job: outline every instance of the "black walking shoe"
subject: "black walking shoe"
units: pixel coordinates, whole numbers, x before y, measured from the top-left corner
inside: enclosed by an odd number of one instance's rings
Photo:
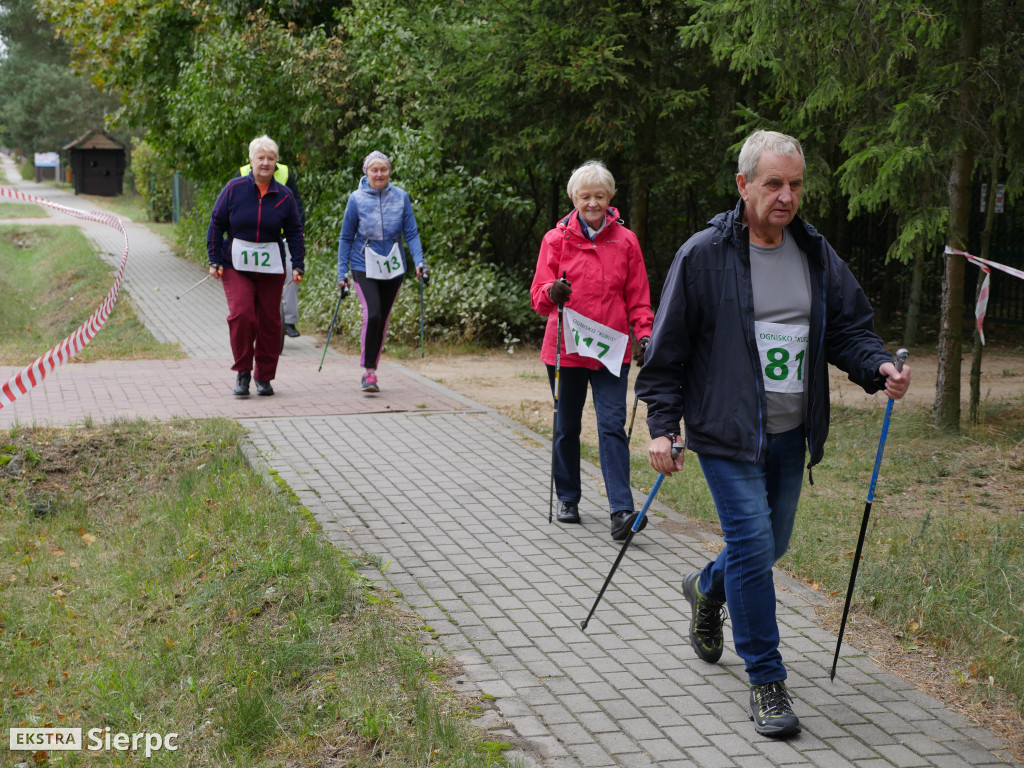
[[[631,510],[621,510],[611,514],[611,535],[613,540],[618,541],[622,541],[626,539],[637,517],[638,513]],[[642,531],[647,525],[648,519],[645,514],[638,531]]]
[[[250,393],[250,388],[251,372],[247,371],[237,372],[236,384],[232,393],[237,397],[248,397]]]
[[[581,520],[578,510],[578,504],[573,502],[564,502],[559,502],[557,514],[557,522],[565,524],[579,524]]]
[[[758,733],[772,737],[783,737],[795,734],[800,731],[799,721],[792,709],[792,698],[783,681],[776,681],[762,685],[751,687],[750,700],[750,719],[753,720],[755,729]]]
[[[295,324],[285,323],[283,326],[283,331],[288,337],[295,338],[301,335],[297,328]]]
[[[274,395],[274,391],[269,381],[267,382],[263,382],[255,380],[257,395],[262,396],[270,396]]]
[[[699,658],[709,663],[715,663],[721,658],[723,651],[723,625],[727,615],[724,603],[709,599],[700,594],[697,585],[701,572],[697,570],[683,578],[682,589],[684,596],[691,606],[692,612],[689,636],[691,644]]]

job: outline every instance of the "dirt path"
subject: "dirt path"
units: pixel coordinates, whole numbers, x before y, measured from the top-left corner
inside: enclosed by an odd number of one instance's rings
[[[481,403],[494,408],[532,427],[547,423],[549,429],[552,416],[552,397],[545,370],[536,349],[520,349],[511,355],[498,351],[476,355],[450,355],[403,359],[401,364]],[[994,402],[1024,398],[1024,352],[988,349],[984,359],[980,394],[982,402]],[[907,407],[931,408],[935,397],[937,361],[934,352],[912,352],[908,362],[912,375],[912,385],[904,401]],[[831,395],[833,404],[860,408],[883,402],[882,395],[869,396],[837,369],[831,368]],[[635,451],[646,443],[645,407],[642,401],[638,406],[632,444]],[[970,390],[969,375],[971,360],[966,356],[962,370],[962,400],[966,411]],[[592,408],[585,415],[583,440],[593,443],[597,440]],[[636,373],[635,365],[631,371],[630,392]]]

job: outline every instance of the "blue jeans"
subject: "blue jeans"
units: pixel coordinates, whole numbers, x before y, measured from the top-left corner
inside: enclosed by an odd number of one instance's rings
[[[698,583],[701,594],[711,599],[727,603],[737,653],[744,660],[750,683],[755,686],[787,678],[780,651],[772,567],[788,548],[802,486],[805,454],[805,434],[802,428],[770,436],[764,463],[750,463],[703,455],[699,459],[719,516],[726,544],[716,560],[705,565]]]
[[[554,458],[553,465],[556,494],[560,501],[578,503],[581,497],[580,462],[580,440],[582,416],[589,386],[592,391],[597,420],[600,462],[609,504],[609,514],[622,510],[635,511],[629,477],[630,458],[625,429],[629,364],[623,364],[619,377],[614,376],[604,367],[594,371],[585,368],[561,366],[559,373],[559,387],[557,425],[553,443]],[[547,364],[549,379],[554,393],[555,367]]]

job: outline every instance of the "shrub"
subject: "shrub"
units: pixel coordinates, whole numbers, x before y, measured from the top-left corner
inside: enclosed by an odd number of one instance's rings
[[[424,334],[430,339],[454,344],[509,345],[538,334],[543,327],[529,307],[529,276],[507,272],[485,261],[491,250],[487,235],[488,223],[497,211],[519,212],[530,204],[481,175],[472,175],[462,166],[444,168],[436,145],[426,133],[410,128],[357,131],[349,145],[349,158],[340,171],[300,167],[297,178],[305,209],[306,278],[300,290],[300,316],[302,324],[326,332],[337,304],[337,247],[347,199],[362,178],[361,159],[374,148],[383,147],[394,163],[393,183],[410,193],[431,277],[424,294]],[[206,262],[205,239],[211,209],[222,182],[196,186],[195,207],[183,215],[176,232],[179,243],[201,263]],[[394,309],[388,333],[389,340],[402,346],[419,343],[419,285],[411,271]],[[361,305],[354,295],[341,304],[334,333],[349,346],[358,346],[361,323]]]
[[[131,169],[134,179],[135,190],[142,198],[149,212],[150,220],[156,222],[170,222],[172,217],[173,193],[173,168],[161,158],[153,147],[144,140],[134,138],[131,162]]]

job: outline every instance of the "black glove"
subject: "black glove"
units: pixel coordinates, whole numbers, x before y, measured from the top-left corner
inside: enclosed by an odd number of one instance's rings
[[[568,300],[572,292],[571,285],[564,277],[553,282],[548,291],[549,297],[554,304],[563,304]]]
[[[643,366],[645,358],[645,354],[649,341],[649,337],[640,338],[638,345],[634,351],[633,357],[638,366]]]

